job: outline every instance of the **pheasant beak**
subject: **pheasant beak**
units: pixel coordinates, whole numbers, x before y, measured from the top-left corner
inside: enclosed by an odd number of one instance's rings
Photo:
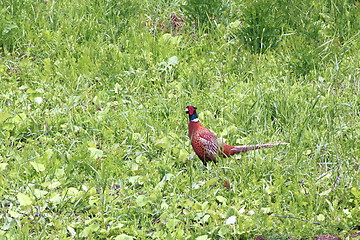
[[[189,110],[186,106],[185,113],[188,114],[189,114]]]

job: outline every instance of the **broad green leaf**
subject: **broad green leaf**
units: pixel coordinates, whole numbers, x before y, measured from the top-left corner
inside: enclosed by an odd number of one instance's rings
[[[132,163],[131,165],[131,169],[134,171],[138,171],[139,169],[139,165],[135,163]]]
[[[22,123],[27,117],[28,116],[24,113],[21,113],[17,115],[12,118],[12,122],[16,124],[17,123]]]
[[[206,182],[204,186],[208,187],[211,186],[218,184],[219,178],[217,177],[213,177],[215,178],[212,178]]]
[[[129,182],[133,184],[139,183],[140,176],[133,176],[129,177]]]
[[[248,213],[250,216],[255,214],[255,211],[253,210],[249,210]]]
[[[227,226],[224,226],[220,227],[218,234],[221,236],[224,236],[230,231],[228,227]]]
[[[35,97],[34,100],[34,102],[40,105],[43,101],[43,98],[41,97]]]
[[[176,139],[179,138],[178,134],[172,131],[167,134],[167,135],[171,137],[172,138]]]
[[[193,207],[194,210],[198,211],[202,211],[202,205],[198,202],[194,202]]]
[[[8,113],[6,112],[0,112],[0,124],[4,122],[9,118],[12,116]]]
[[[186,208],[190,208],[195,204],[194,201],[189,200],[191,199],[186,199],[185,202],[185,206]]]
[[[99,203],[99,197],[97,196],[90,196],[89,199],[89,205],[91,206],[95,204]]]
[[[23,216],[21,213],[15,211],[10,209],[9,211],[8,209],[8,213],[9,213],[11,217],[15,218],[19,218]]]
[[[121,91],[123,87],[121,87],[123,86],[118,83],[117,82],[114,86],[114,92],[117,94]]]
[[[35,162],[30,162],[31,166],[32,165],[36,172],[41,172],[45,170],[45,166],[43,164]]]
[[[96,187],[93,187],[89,189],[88,194],[91,195],[97,195],[98,194],[97,191]]]
[[[355,197],[355,198],[360,200],[360,189],[354,186],[355,187],[352,187],[350,191]]]
[[[136,141],[138,141],[142,139],[142,135],[139,133],[136,132],[132,134],[132,139]]]
[[[92,225],[85,227],[82,231],[79,236],[81,237],[85,237],[85,238],[92,234],[92,233],[97,231],[100,227],[100,225],[98,224],[92,224]]]
[[[209,218],[210,220],[210,216],[211,215],[207,214],[206,215],[205,214],[201,220],[202,223],[204,223],[208,222]]]
[[[271,213],[271,208],[269,207],[264,207],[266,208],[261,208],[262,213],[266,214]]]
[[[41,198],[48,194],[48,191],[41,190],[39,189],[34,189],[34,194],[36,198]]]
[[[55,179],[51,182],[45,182],[41,184],[41,186],[46,187],[49,189],[51,189],[51,190],[56,188],[60,186],[61,184],[60,182]]]
[[[181,149],[179,153],[179,157],[178,157],[180,161],[186,161],[188,158],[189,154],[185,149]]]
[[[276,191],[276,187],[275,186],[267,185],[266,189],[265,187],[265,191],[267,194],[271,194]]]
[[[350,217],[351,215],[351,211],[350,213],[349,209],[343,209],[343,212]]]
[[[155,145],[156,147],[160,147],[166,149],[170,148],[171,145],[170,140],[168,137],[164,137],[156,141]]]
[[[184,233],[185,233],[183,228],[177,228],[174,236],[174,239],[183,239],[184,237]]]
[[[167,174],[165,174],[164,178],[163,176],[163,181],[169,181],[175,176],[173,174],[169,173]]]
[[[47,149],[44,153],[44,157],[46,160],[50,160],[53,155],[54,151],[53,150],[49,148],[50,149]]]
[[[233,30],[237,30],[241,25],[242,24],[240,20],[236,20],[233,22],[229,23],[229,28]]]
[[[172,37],[172,35],[168,33],[163,34],[159,39],[159,42],[161,42],[165,44],[165,43],[170,42],[170,41]]]
[[[56,169],[55,174],[56,177],[60,179],[65,175],[65,173],[64,169]]]
[[[143,163],[143,164],[149,161],[148,160],[146,157],[147,156],[141,155],[140,155],[136,157],[135,162],[140,164]]]
[[[172,229],[176,227],[178,223],[182,222],[181,221],[177,219],[173,218],[171,220],[170,218],[166,224],[166,227],[170,229]]]
[[[71,236],[75,237],[73,236],[76,236],[76,232],[75,229],[70,226],[67,226],[67,229],[71,235]]]
[[[94,159],[102,158],[104,155],[103,151],[99,149],[90,147],[90,148],[87,149],[90,151],[90,157],[92,157]]]
[[[240,209],[239,209],[238,213],[241,214],[243,214],[245,212],[245,208],[247,207],[244,206]]]
[[[137,205],[141,207],[145,206],[148,202],[149,201],[148,197],[147,197],[143,195],[139,195],[136,199],[136,201]]]
[[[170,43],[176,45],[178,45],[181,41],[183,37],[179,35],[178,36],[174,36],[170,39]]]
[[[26,91],[27,94],[33,94],[38,93],[36,91],[30,88],[29,87]]]
[[[97,144],[95,142],[91,141],[90,141],[87,143],[89,148],[97,148]]]
[[[226,219],[225,224],[227,225],[231,225],[236,223],[236,216],[230,216],[230,217]]]
[[[178,57],[176,56],[172,56],[174,57],[170,57],[168,60],[168,63],[172,65],[177,65],[178,63]]]
[[[235,216],[236,212],[234,208],[228,208],[226,212],[225,217],[228,218],[232,216]]]
[[[160,209],[167,210],[169,206],[165,201],[163,201],[160,206],[162,208]]]
[[[5,23],[2,33],[3,36],[9,34],[7,33],[11,32],[12,28],[13,29],[19,28],[18,27],[14,22],[6,21],[6,25]],[[3,25],[3,22],[2,23]]]
[[[79,189],[72,187],[70,187],[66,189],[66,192],[68,196],[75,197],[79,196],[82,192],[78,190]]]
[[[121,234],[117,236],[116,235],[115,240],[130,240],[135,239],[135,237],[124,234]]]
[[[320,214],[317,216],[317,220],[320,221],[324,221],[325,220],[325,216],[322,214]]]
[[[55,204],[59,204],[62,200],[62,199],[59,193],[54,193],[56,192],[52,193],[51,194],[49,200],[51,202]]]
[[[167,182],[164,182],[163,180],[161,181],[156,185],[154,190],[157,191],[162,191],[166,183]]]
[[[3,170],[1,171],[5,170],[8,164],[9,163],[0,163],[0,170]]]
[[[207,236],[209,235],[202,235],[197,237],[196,236],[196,240],[206,240],[211,239]]]
[[[309,149],[307,150],[306,150],[302,153],[305,155],[310,155],[312,152],[313,151]]]
[[[71,187],[67,189],[62,192],[62,194],[63,196],[71,198],[70,201],[73,202],[74,202],[81,198],[83,192],[76,189],[76,188]]]
[[[3,130],[10,130],[10,131],[14,129],[15,128],[15,124],[13,123],[4,123],[2,127]]]
[[[222,196],[216,196],[217,201],[218,201],[223,204],[226,204],[227,199]]]
[[[202,211],[204,211],[208,210],[210,205],[208,201],[206,201],[202,203],[201,206]]]
[[[29,87],[25,85],[20,86],[18,89],[21,90],[27,90]]]
[[[27,195],[20,192],[17,194],[17,198],[21,206],[27,206],[32,204],[32,199]]]

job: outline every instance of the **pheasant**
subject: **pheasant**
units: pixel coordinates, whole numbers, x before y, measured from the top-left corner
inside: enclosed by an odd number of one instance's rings
[[[214,133],[213,133],[202,125],[199,120],[196,111],[197,108],[193,106],[187,106],[184,113],[189,114],[189,122],[188,126],[189,132],[189,137],[191,140],[191,144],[194,150],[205,166],[209,161],[217,162],[216,158],[217,156],[224,157],[228,157],[235,154],[242,152],[246,152],[252,150],[256,150],[262,148],[269,148],[274,146],[283,145],[287,145],[288,143],[273,142],[269,143],[254,145],[250,145],[232,146],[225,143],[220,139],[216,137]]]

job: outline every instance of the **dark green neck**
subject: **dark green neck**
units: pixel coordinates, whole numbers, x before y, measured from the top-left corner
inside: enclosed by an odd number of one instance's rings
[[[198,115],[195,113],[197,112],[193,113],[192,115],[189,115],[189,120],[194,122],[198,122],[199,120],[198,119]]]

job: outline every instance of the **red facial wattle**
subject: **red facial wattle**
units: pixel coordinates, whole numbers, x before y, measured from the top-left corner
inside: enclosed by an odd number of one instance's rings
[[[191,116],[192,115],[196,113],[196,107],[191,106],[187,106],[185,112]]]

